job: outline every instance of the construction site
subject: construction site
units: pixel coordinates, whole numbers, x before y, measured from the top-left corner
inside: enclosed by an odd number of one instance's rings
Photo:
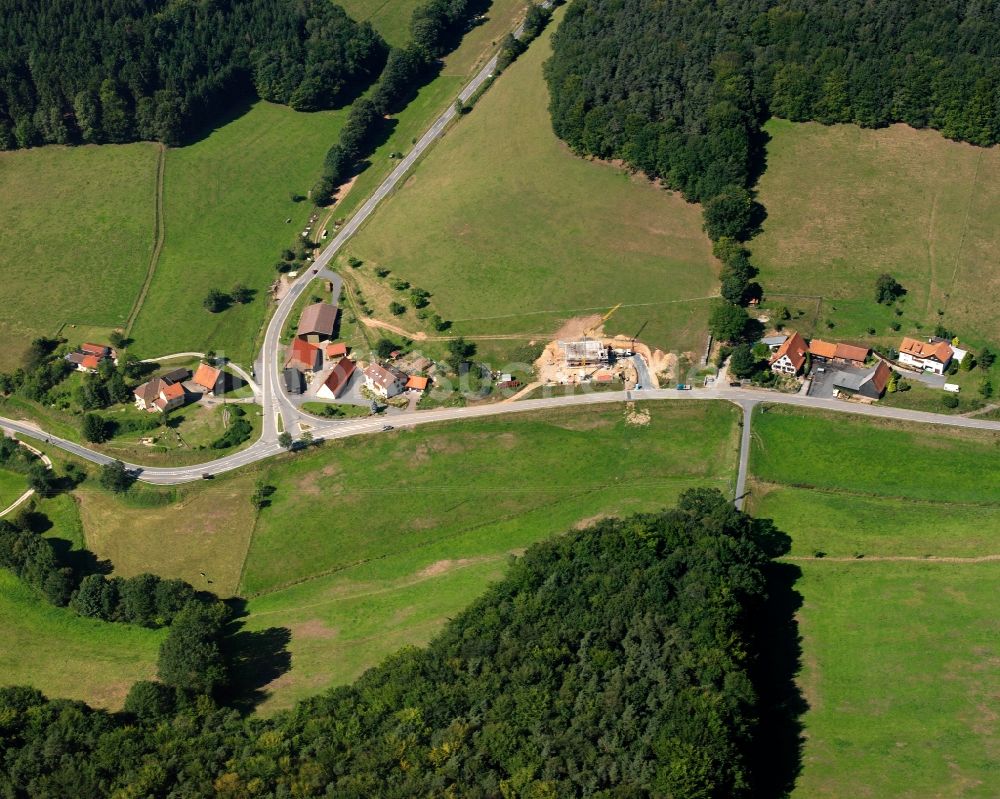
[[[621,384],[624,388],[658,387],[656,374],[669,368],[670,356],[659,351],[651,352],[648,347],[626,336],[606,337],[603,332],[603,325],[620,307],[620,303],[602,316],[595,316],[571,321],[564,325],[556,339],[548,344],[535,364],[539,381],[548,385],[584,385]]]

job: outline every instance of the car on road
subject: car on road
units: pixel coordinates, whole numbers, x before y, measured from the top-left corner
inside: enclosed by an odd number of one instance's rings
[[[382,426],[382,432],[391,431],[395,428],[391,425],[386,424]]]
[[[691,390],[692,386],[688,384],[677,384],[676,386],[676,390],[683,391],[687,390]]]

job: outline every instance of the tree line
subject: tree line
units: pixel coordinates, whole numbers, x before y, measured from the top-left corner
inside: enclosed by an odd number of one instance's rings
[[[388,47],[368,23],[355,23],[342,8],[326,0],[65,0],[0,0],[4,23],[0,28],[0,149],[50,144],[121,142],[152,139],[175,145],[199,130],[224,106],[241,97],[257,96],[301,110],[317,110],[342,104],[372,83],[385,63]]]
[[[372,90],[354,103],[339,137],[326,153],[321,174],[311,192],[312,201],[319,206],[328,205],[339,187],[353,175],[360,160],[371,152],[373,143],[385,123],[385,117],[400,110],[435,72],[441,57],[455,46],[475,15],[481,12],[488,3],[483,0],[431,0],[414,8],[410,22],[410,40],[406,46],[392,49],[389,53],[383,70]]]
[[[871,128],[898,122],[940,130],[947,137],[986,146],[1000,142],[1000,18],[973,0],[811,0],[739,0],[721,5],[706,0],[575,0],[553,38],[553,55],[545,65],[553,130],[579,154],[619,159],[704,205],[705,230],[712,240],[745,241],[753,235],[762,216],[749,191],[764,165],[762,124],[771,114],[797,121],[850,122]],[[744,304],[761,295],[748,260],[737,249],[725,249],[722,291],[726,303]]]
[[[217,662],[208,657],[201,672],[192,660],[174,674],[196,690],[178,692],[168,684],[140,682],[130,691],[122,714],[94,710],[79,702],[47,698],[29,687],[0,689],[0,792],[11,797],[54,796],[70,785],[75,796],[284,796],[393,797],[458,795],[472,797],[640,796],[737,797],[752,795],[755,783],[751,748],[757,728],[758,694],[752,675],[759,648],[754,618],[762,606],[773,531],[738,511],[717,490],[686,491],[673,510],[601,522],[533,546],[510,566],[506,577],[456,618],[425,649],[405,648],[349,685],[335,688],[272,718],[244,717],[209,700]],[[172,649],[209,651],[201,634],[212,622],[189,625],[186,614],[211,614],[188,605],[174,621]]]

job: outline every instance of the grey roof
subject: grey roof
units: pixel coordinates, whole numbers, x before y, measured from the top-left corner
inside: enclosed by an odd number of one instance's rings
[[[788,338],[788,335],[779,334],[768,336],[761,338],[762,343],[770,347],[775,346],[779,346],[785,342]]]
[[[337,305],[333,303],[318,302],[307,306],[301,313],[297,330],[298,336],[313,334],[317,334],[329,336],[333,335],[337,314]]]
[[[305,379],[303,373],[296,369],[290,367],[284,369],[284,377],[286,388],[290,394],[300,394],[304,392],[305,386]]]
[[[190,370],[183,368],[176,368],[160,375],[161,379],[169,383],[174,383],[183,381],[189,378],[191,374]]]

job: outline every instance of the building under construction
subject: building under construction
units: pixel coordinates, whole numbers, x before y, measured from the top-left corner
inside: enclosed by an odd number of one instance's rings
[[[580,340],[570,342],[560,341],[559,346],[563,352],[566,366],[571,367],[596,366],[604,365],[609,362],[609,355],[608,350],[601,341],[589,338],[584,338]]]

